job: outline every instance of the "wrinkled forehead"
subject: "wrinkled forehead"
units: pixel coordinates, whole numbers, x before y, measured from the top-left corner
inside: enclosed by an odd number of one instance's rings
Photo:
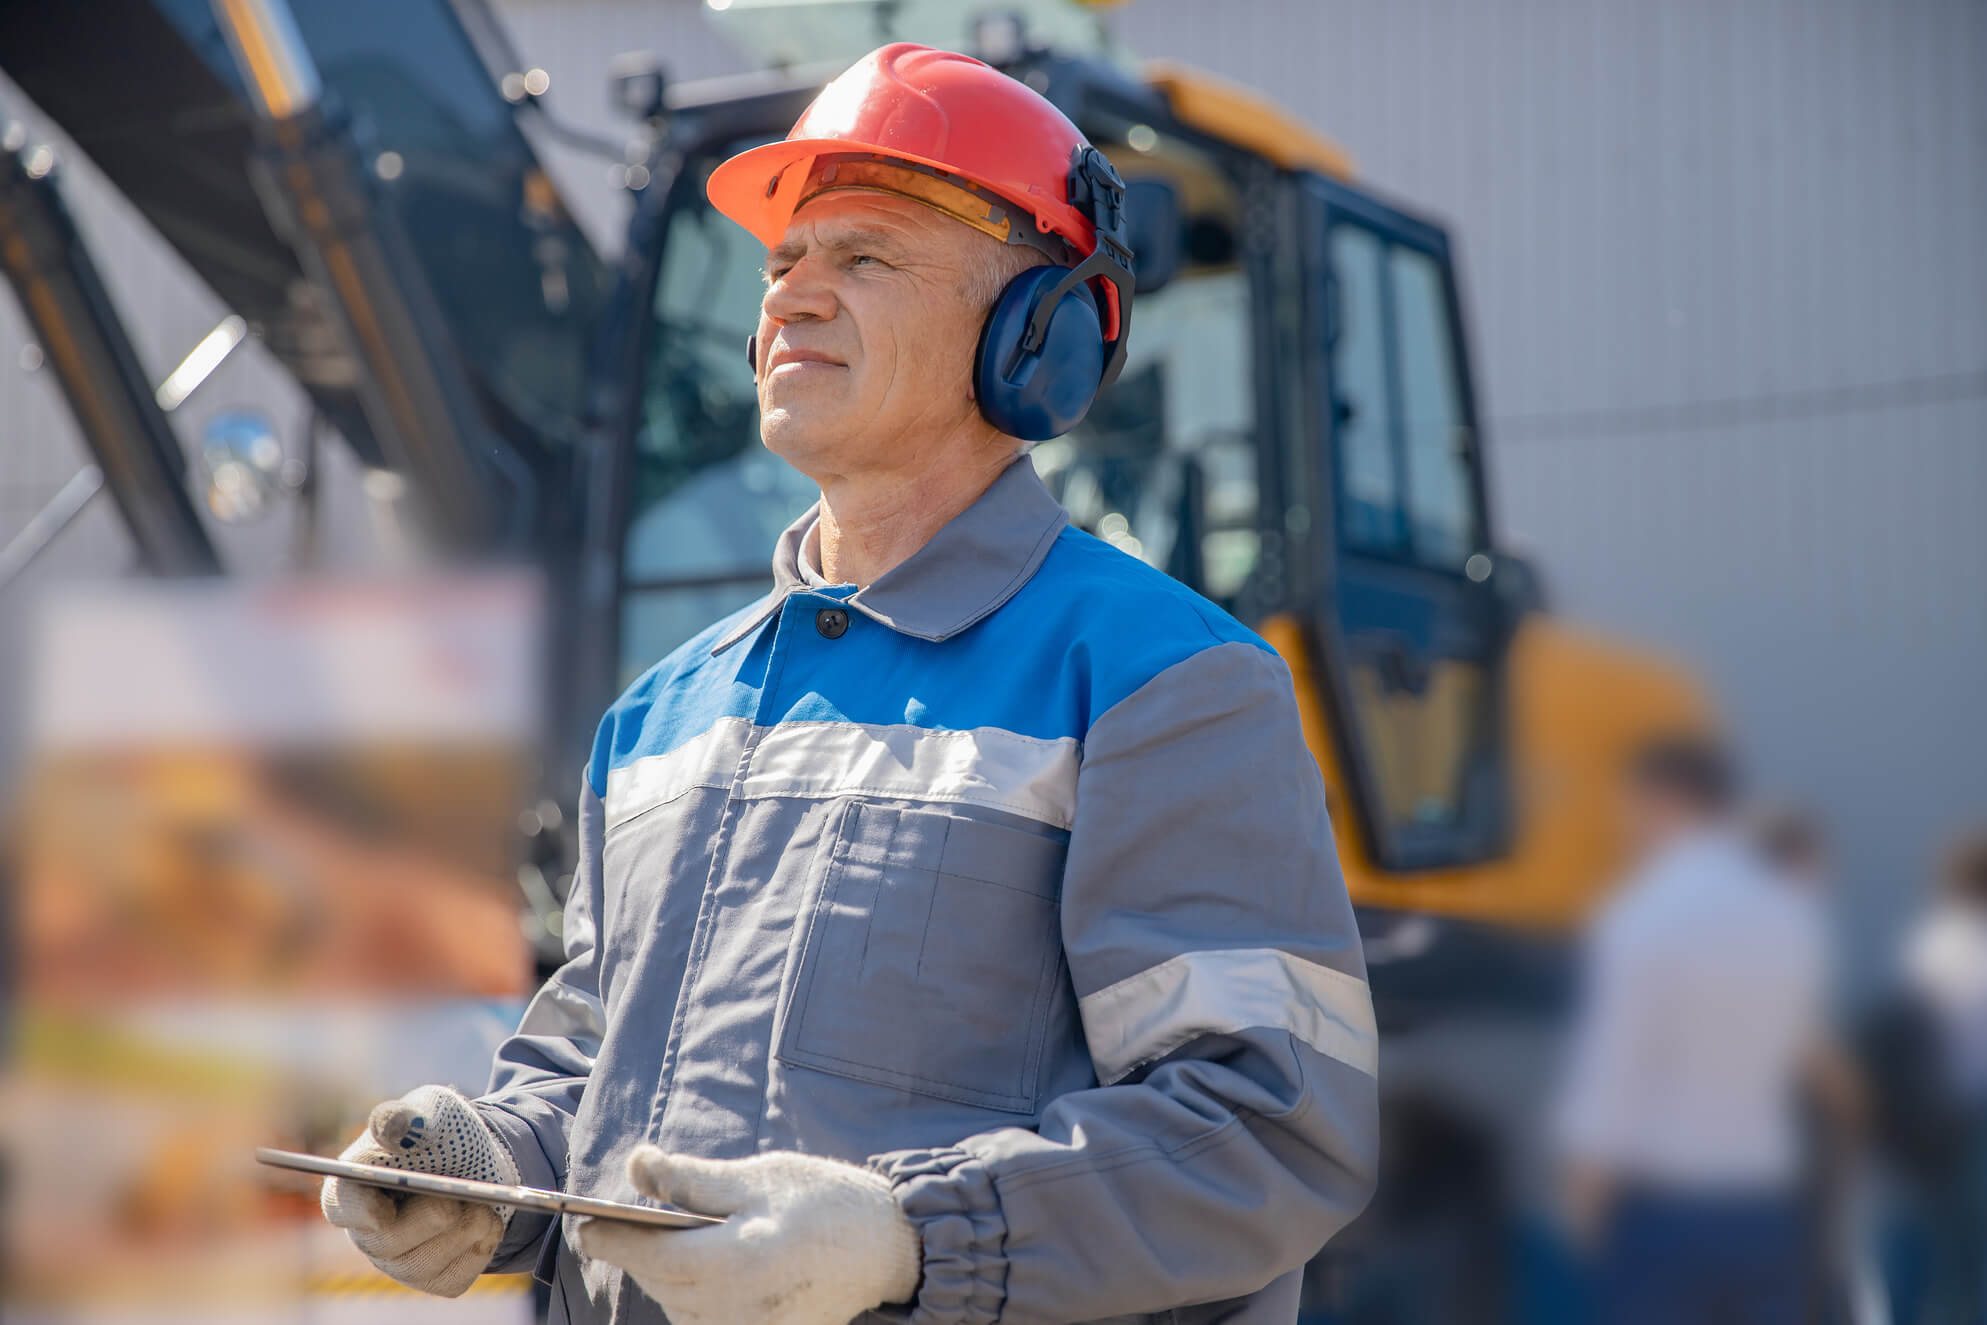
[[[838,250],[864,246],[881,257],[943,257],[960,249],[977,236],[965,225],[912,199],[884,192],[849,187],[819,193],[797,208],[780,241],[769,253],[769,261],[792,261],[812,250]]]

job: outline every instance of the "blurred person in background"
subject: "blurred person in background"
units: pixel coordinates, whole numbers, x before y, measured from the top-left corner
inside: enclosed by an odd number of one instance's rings
[[[389,1276],[432,1293],[460,1294],[487,1268],[549,1270],[557,1320],[838,1325],[887,1303],[914,1323],[1123,1320],[1293,1322],[1303,1266],[1369,1199],[1378,1141],[1375,1020],[1317,764],[1304,746],[1289,670],[1266,644],[1204,598],[1070,525],[1020,445],[1075,425],[1127,331],[1131,288],[1121,181],[1062,114],[1026,86],[964,56],[899,43],[877,51],[825,88],[789,138],[735,156],[710,176],[712,201],[770,246],[753,361],[765,444],[819,484],[822,500],[777,540],[774,593],[696,636],[636,682],[604,719],[581,795],[582,857],[563,925],[569,959],[532,1002],[479,1101],[431,1085],[380,1106],[347,1157],[732,1215],[720,1226],[678,1232],[596,1220],[563,1229],[543,1216],[327,1182],[323,1208]],[[1040,355],[1024,353],[1024,332],[1047,317]]]
[[[1612,1325],[1730,1322],[1734,1325],[1789,1325],[1806,1320],[1810,1245],[1803,1212],[1799,1090],[1822,1039],[1828,956],[1823,913],[1813,892],[1789,886],[1738,817],[1738,778],[1730,755],[1707,737],[1682,736],[1651,742],[1630,761],[1625,807],[1638,861],[1594,922],[1585,940],[1582,996],[1553,1127],[1565,1164],[1564,1208],[1571,1235],[1594,1261],[1597,1315]]]
[[[1826,836],[1818,820],[1805,810],[1788,806],[1771,806],[1753,816],[1753,834],[1760,850],[1771,865],[1792,885],[1821,895],[1828,892],[1833,882],[1833,866]]]
[[[1931,903],[1906,936],[1897,987],[1872,1016],[1865,1040],[1877,1089],[1877,1131],[1888,1172],[1893,1180],[1893,1218],[1885,1249],[1897,1325],[1978,1325],[1987,1320],[1987,832],[1975,832],[1956,840],[1944,853]]]
[[[1752,815],[1752,840],[1767,865],[1795,892],[1811,900],[1825,918],[1837,884],[1828,835],[1817,816],[1801,808],[1771,805]],[[1819,1134],[1816,1140],[1839,1158],[1859,1143],[1867,1121],[1868,1102],[1862,1075],[1842,1041],[1823,1023],[1809,1049],[1803,1068],[1803,1101],[1810,1105]]]
[[[1907,987],[1926,1005],[1938,1027],[1948,1087],[1967,1109],[1987,1120],[1987,830],[1962,837],[1947,850],[1940,871],[1937,893],[1907,941],[1904,970]]]
[[[1881,1275],[1872,1249],[1875,1241],[1871,1173],[1868,1154],[1869,1092],[1859,1067],[1833,1034],[1817,1038],[1802,1099],[1808,1155],[1807,1172],[1813,1260],[1822,1273],[1819,1321],[1833,1321],[1842,1313],[1857,1323],[1882,1319],[1876,1308],[1882,1297]],[[1752,815],[1752,834],[1759,850],[1787,885],[1827,906],[1837,883],[1828,835],[1817,816],[1796,806],[1768,806]]]

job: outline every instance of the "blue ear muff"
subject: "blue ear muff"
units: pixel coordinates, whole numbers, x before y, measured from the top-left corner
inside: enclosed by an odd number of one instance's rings
[[[1101,388],[1108,350],[1096,298],[1087,285],[1078,284],[1058,297],[1040,347],[1032,351],[1023,347],[1036,308],[1072,270],[1052,265],[1027,269],[1010,282],[995,303],[983,328],[975,361],[975,387],[980,413],[1002,432],[1025,441],[1044,441],[1069,431],[1082,420]]]

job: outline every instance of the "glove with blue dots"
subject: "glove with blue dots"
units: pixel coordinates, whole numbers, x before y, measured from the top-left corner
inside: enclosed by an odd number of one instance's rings
[[[408,1287],[446,1297],[460,1296],[486,1268],[508,1225],[513,1210],[426,1195],[398,1193],[358,1183],[327,1178],[320,1197],[327,1221],[346,1230],[353,1242],[385,1274]],[[374,1107],[367,1130],[341,1154],[343,1160],[509,1185],[518,1182],[518,1170],[506,1146],[460,1092],[431,1084]]]

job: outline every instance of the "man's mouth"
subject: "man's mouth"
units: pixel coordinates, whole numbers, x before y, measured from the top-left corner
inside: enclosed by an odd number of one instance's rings
[[[768,376],[802,371],[829,368],[846,368],[846,364],[820,351],[783,347],[775,352],[769,362]]]

